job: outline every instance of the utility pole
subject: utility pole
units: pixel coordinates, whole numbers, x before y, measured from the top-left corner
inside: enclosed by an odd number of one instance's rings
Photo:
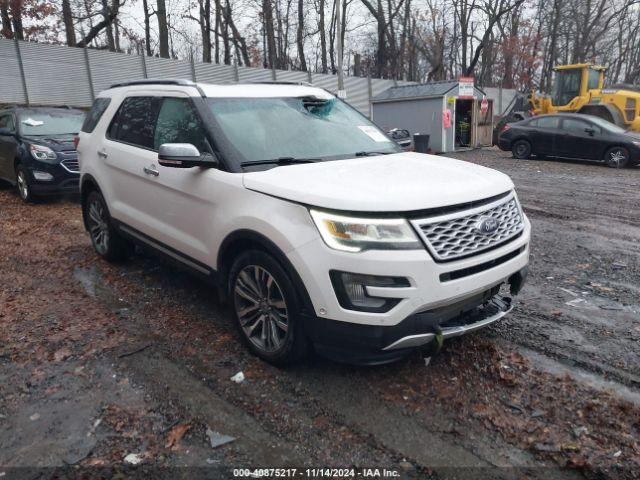
[[[336,25],[337,37],[336,41],[337,57],[337,66],[338,88],[338,97],[344,99],[346,98],[346,92],[344,88],[343,69],[343,54],[342,33],[343,29],[342,24],[343,20],[342,17],[342,0],[336,0]]]

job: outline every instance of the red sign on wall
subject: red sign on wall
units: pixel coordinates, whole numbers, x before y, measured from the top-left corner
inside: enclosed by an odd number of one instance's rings
[[[450,109],[444,109],[443,112],[443,129],[447,129],[451,128],[451,123],[452,113]]]
[[[481,101],[480,106],[480,110],[483,115],[487,113],[489,104],[489,103],[485,96]]]

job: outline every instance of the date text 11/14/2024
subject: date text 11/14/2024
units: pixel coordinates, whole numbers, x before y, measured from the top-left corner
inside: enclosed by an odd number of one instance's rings
[[[233,469],[233,476],[239,478],[245,477],[256,478],[274,477],[277,478],[399,478],[401,473],[397,470],[384,468],[361,468],[357,469],[353,468],[253,468],[251,469]]]

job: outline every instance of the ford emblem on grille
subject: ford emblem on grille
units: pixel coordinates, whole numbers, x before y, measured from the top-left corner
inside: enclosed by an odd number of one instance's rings
[[[482,217],[476,225],[476,230],[480,233],[485,235],[489,235],[494,233],[499,228],[500,224],[499,220],[493,217]]]

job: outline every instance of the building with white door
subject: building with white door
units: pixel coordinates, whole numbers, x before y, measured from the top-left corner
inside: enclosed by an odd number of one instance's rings
[[[430,136],[429,141],[430,150],[437,153],[444,153],[462,149],[492,146],[493,118],[493,100],[487,97],[482,90],[470,84],[465,85],[458,81],[452,80],[400,86],[390,88],[372,98],[372,118],[379,126],[387,131],[396,128],[409,130],[413,134],[425,134]]]

